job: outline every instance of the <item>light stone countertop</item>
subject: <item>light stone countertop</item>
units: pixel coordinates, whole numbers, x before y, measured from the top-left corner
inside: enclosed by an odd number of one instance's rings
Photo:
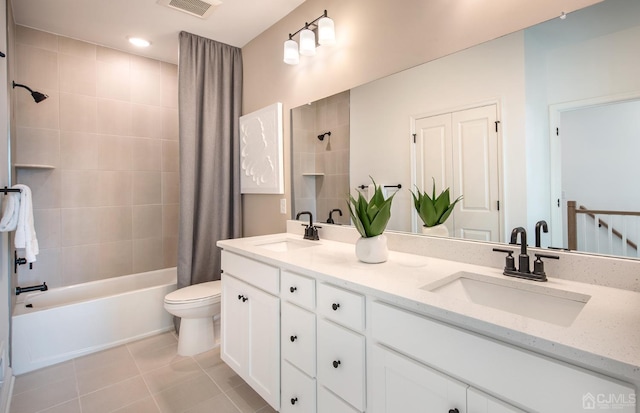
[[[319,280],[375,297],[392,304],[459,327],[629,382],[640,387],[640,293],[626,290],[556,278],[550,278],[544,283],[503,276],[501,269],[399,252],[390,250],[388,262],[378,264],[365,264],[356,258],[353,244],[322,239],[312,246],[282,252],[272,251],[260,245],[288,239],[301,240],[299,235],[288,233],[276,234],[220,241],[216,244],[223,249],[285,269],[315,277]],[[442,295],[420,288],[436,283],[461,271],[495,277],[499,283],[503,279],[520,284],[525,291],[546,288],[557,290],[558,295],[579,293],[591,297],[570,326],[562,326]]]

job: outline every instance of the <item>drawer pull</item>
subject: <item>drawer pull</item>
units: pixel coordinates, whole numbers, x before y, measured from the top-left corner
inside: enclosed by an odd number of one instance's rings
[[[289,289],[291,293],[294,293],[297,289],[297,287],[292,287],[294,286],[290,287],[290,289]]]
[[[340,308],[340,304],[336,303],[333,303],[332,305],[332,309],[335,311],[339,310],[337,309]]]
[[[459,411],[456,407],[455,409],[450,409],[448,413],[459,413]]]
[[[248,297],[246,297],[243,295],[238,295],[238,300],[242,300],[242,302],[246,302],[248,299]]]
[[[341,363],[340,360],[334,360],[332,364],[333,364],[333,367],[337,369]]]
[[[291,342],[295,342],[297,340],[297,336],[290,336],[290,340]]]
[[[298,400],[297,396],[296,398],[291,398],[290,402],[291,402],[292,405],[295,405]]]

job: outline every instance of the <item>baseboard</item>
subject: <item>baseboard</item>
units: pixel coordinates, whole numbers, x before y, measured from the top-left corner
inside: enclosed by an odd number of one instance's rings
[[[0,412],[5,413],[10,413],[11,401],[15,380],[15,376],[13,376],[11,368],[6,368],[6,378],[3,384],[0,396]]]

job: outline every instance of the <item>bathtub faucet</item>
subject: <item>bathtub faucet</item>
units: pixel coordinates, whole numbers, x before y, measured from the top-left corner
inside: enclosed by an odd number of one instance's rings
[[[42,283],[44,284],[25,287],[16,287],[16,291],[15,294],[18,295],[22,293],[30,292],[35,291],[47,291],[48,289],[48,285],[47,287],[46,282]]]

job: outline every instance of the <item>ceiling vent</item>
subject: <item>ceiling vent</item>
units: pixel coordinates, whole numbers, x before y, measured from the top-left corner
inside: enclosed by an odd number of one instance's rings
[[[212,13],[216,6],[222,5],[222,1],[218,0],[206,0],[208,1],[200,0],[158,0],[157,3],[189,14],[203,19],[207,18]]]

